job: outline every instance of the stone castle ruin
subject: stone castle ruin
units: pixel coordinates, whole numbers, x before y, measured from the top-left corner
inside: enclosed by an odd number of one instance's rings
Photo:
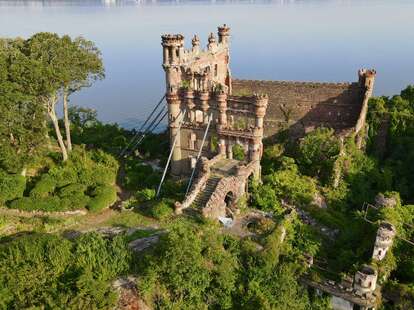
[[[190,176],[197,165],[199,171],[184,202],[177,205],[178,211],[195,204],[203,209],[203,215],[212,217],[223,216],[227,207],[234,204],[247,188],[248,178],[260,178],[260,161],[263,151],[263,139],[272,137],[282,130],[286,130],[292,138],[300,137],[317,127],[322,126],[334,128],[338,135],[347,135],[355,132],[357,138],[361,140],[368,106],[368,100],[372,94],[375,76],[375,70],[359,70],[358,81],[353,83],[278,82],[270,81],[236,80],[232,78],[230,68],[230,28],[226,25],[218,27],[217,37],[211,32],[206,49],[201,49],[199,37],[193,36],[191,49],[184,48],[184,37],[179,34],[162,35],[163,63],[166,79],[166,98],[168,107],[171,153],[171,174],[176,177]],[[203,160],[197,161],[201,154]]]
[[[387,222],[381,222],[379,227],[377,231],[372,257],[375,260],[380,261],[384,259],[386,255],[386,254],[392,245],[393,244],[393,240],[396,234],[396,230],[394,226],[391,224]]]

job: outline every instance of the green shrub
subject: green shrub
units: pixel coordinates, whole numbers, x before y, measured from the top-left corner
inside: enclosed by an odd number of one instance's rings
[[[50,196],[48,197],[43,197],[39,198],[33,197],[23,197],[13,201],[10,205],[10,208],[17,209],[25,211],[38,211],[36,210],[48,212],[59,211],[63,211],[61,207],[61,202],[58,196]]]
[[[26,187],[26,178],[20,175],[9,175],[5,173],[0,175],[0,204],[10,201],[14,199],[22,197]]]
[[[87,205],[88,210],[93,211],[98,211],[108,207],[112,205],[116,202],[117,198],[117,194],[116,189],[114,186],[105,185],[101,185],[101,186],[96,187],[94,191],[92,192],[92,196],[89,201]]]
[[[177,200],[181,200],[184,199],[184,195],[186,188],[187,184],[186,182],[174,181],[169,179],[164,182],[161,189],[161,194],[160,192],[161,197],[169,198]],[[157,179],[157,183],[159,183],[159,179]]]
[[[92,183],[98,185],[111,185],[115,184],[116,180],[116,172],[112,168],[103,166],[101,165],[97,165],[93,170],[91,176],[91,177],[93,181],[89,183]]]
[[[135,193],[135,196],[139,202],[146,202],[154,199],[156,194],[156,192],[154,189],[146,188],[145,189],[139,190]]]
[[[90,197],[85,195],[86,194],[78,193],[80,194],[76,194],[69,197],[64,197],[60,199],[60,207],[62,211],[71,210],[80,210],[86,208],[91,198]]]
[[[53,193],[55,190],[57,183],[56,185],[56,180],[51,176],[47,174],[46,174],[42,176],[42,177],[35,185],[35,186],[30,192],[30,196],[36,198],[41,198],[46,197]]]
[[[80,184],[71,184],[65,187],[60,188],[58,194],[61,199],[60,201],[62,210],[77,210],[84,209],[87,205],[89,201],[90,197],[84,194],[87,188],[86,185]]]
[[[312,178],[300,175],[297,167],[294,163],[293,159],[286,157],[282,159],[281,169],[265,177],[264,179],[266,184],[271,184],[277,196],[281,199],[285,199],[291,203],[298,204],[310,204],[313,200],[317,190],[315,182]]]
[[[307,134],[300,143],[299,148],[299,153],[298,162],[304,173],[311,176],[316,176],[320,178],[320,180],[326,183],[330,180],[333,170],[335,162],[339,155],[340,149],[340,141],[335,135],[334,129],[322,128],[317,128],[317,129]]]
[[[82,147],[76,147],[72,152],[69,160],[61,165],[52,167],[49,171],[48,174],[56,181],[57,187],[63,187],[71,184],[80,183],[89,186],[93,186],[105,184],[115,184],[118,167],[118,164],[112,156],[101,151],[87,151]]]
[[[65,163],[61,166],[55,166],[51,168],[48,172],[48,174],[54,181],[57,187],[63,187],[69,185],[69,184],[78,183],[79,181],[78,175],[76,169],[71,165],[72,164],[68,162],[66,163]]]
[[[173,207],[172,209],[173,200],[166,199],[162,199],[162,200],[156,203],[152,206],[150,207],[149,211],[149,215],[154,218],[157,219],[161,220],[166,218],[173,214]]]
[[[59,189],[59,194],[58,192],[59,197],[63,198],[64,197],[70,197],[74,195],[76,195],[80,193],[82,194],[86,191],[87,187],[86,185],[77,183],[75,184],[71,184],[66,186]]]
[[[156,188],[161,180],[161,175],[159,171],[155,171],[150,165],[145,164],[134,158],[132,159],[128,159],[125,164],[125,177],[123,181],[124,185],[127,189],[134,190],[146,188]]]
[[[245,159],[245,152],[243,148],[240,144],[236,144],[232,147],[233,157],[234,159],[242,161]]]
[[[283,210],[280,204],[280,201],[276,195],[275,191],[272,185],[268,184],[264,185],[258,184],[250,187],[251,193],[252,206],[265,211],[272,211],[278,214],[282,214]]]

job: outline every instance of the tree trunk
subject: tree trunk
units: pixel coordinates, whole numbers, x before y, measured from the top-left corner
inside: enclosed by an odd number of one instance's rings
[[[61,134],[58,122],[58,117],[57,119],[55,108],[56,100],[54,99],[50,99],[48,103],[48,113],[54,126],[55,131],[57,139],[58,139],[59,146],[61,150],[63,157],[63,161],[66,161],[68,158],[68,153]]]
[[[63,95],[63,101],[64,121],[66,138],[66,143],[68,151],[69,152],[73,151],[72,150],[71,136],[70,129],[70,123],[68,113],[68,94],[67,90],[64,90]]]

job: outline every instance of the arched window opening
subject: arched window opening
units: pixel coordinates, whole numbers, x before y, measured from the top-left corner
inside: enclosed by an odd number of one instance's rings
[[[226,196],[225,197],[224,202],[226,203],[226,207],[230,207],[233,206],[234,202],[234,194],[232,192],[228,192]]]

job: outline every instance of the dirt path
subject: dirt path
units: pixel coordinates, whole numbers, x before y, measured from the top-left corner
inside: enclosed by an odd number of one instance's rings
[[[45,216],[59,218],[65,218],[69,217],[86,215],[88,211],[84,210],[65,211],[63,212],[54,212],[32,211],[24,211],[16,209],[11,209],[4,207],[0,207],[0,215],[13,216],[24,217],[28,218],[36,216]]]
[[[89,213],[85,216],[77,223],[70,227],[65,227],[65,230],[69,228],[75,230],[83,232],[100,226],[106,222],[112,217],[118,213],[119,211],[114,210],[110,208],[108,208],[98,213]]]

